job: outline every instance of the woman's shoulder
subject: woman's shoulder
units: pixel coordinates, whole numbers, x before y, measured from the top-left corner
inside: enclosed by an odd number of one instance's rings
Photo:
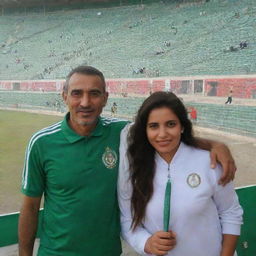
[[[210,151],[205,150],[191,146],[185,145],[186,144],[183,145],[184,151],[183,160],[186,164],[187,165],[199,171],[203,174],[203,173],[210,178],[214,179],[214,180],[218,179],[221,175],[222,171],[222,167],[218,164],[217,164],[216,168],[211,168],[211,164]]]
[[[203,149],[197,148],[193,146],[187,145],[183,143],[182,142],[182,147],[184,152],[185,152],[187,157],[196,159],[199,158],[201,160],[206,159],[204,160],[209,160],[210,162],[210,151],[205,150]]]

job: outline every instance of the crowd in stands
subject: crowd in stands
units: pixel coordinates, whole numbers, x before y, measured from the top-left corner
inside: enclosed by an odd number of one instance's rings
[[[72,67],[82,64],[94,65],[103,70],[108,78],[142,77],[200,75],[215,75],[255,73],[256,65],[254,59],[255,45],[254,28],[256,24],[255,13],[256,2],[252,0],[242,0],[237,2],[214,0],[216,1],[199,1],[192,3],[179,3],[172,1],[162,1],[149,4],[97,9],[66,10],[46,13],[42,12],[10,15],[4,15],[0,17],[0,28],[2,32],[0,38],[0,79],[62,79]],[[232,52],[241,52],[235,56]]]

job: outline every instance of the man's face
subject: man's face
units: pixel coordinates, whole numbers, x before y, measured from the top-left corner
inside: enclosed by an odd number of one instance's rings
[[[100,77],[96,75],[87,75],[78,73],[74,73],[70,78],[69,82],[68,91],[63,93],[63,98],[69,109],[70,113],[70,124],[73,129],[77,131],[86,127],[86,129],[94,128],[96,124],[98,118],[101,113],[103,108],[106,104],[108,98],[108,94],[104,88],[104,84]]]

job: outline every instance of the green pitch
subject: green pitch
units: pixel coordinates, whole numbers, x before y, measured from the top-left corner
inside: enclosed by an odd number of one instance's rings
[[[18,211],[20,207],[21,203],[20,185],[26,146],[33,133],[40,129],[59,121],[62,117],[22,112],[0,110],[0,214]]]

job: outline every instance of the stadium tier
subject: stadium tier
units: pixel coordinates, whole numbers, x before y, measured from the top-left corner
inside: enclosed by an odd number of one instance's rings
[[[256,2],[252,0],[212,0],[210,1],[160,1],[120,1],[132,5],[114,7],[111,5],[97,8],[84,4],[85,9],[71,10],[66,7],[59,11],[42,8],[35,9],[21,8],[18,12],[8,13],[3,7],[0,19],[0,79],[57,79],[64,78],[70,69],[80,64],[88,64],[98,67],[109,78],[127,78],[169,76],[224,75],[252,74],[256,72],[255,51]],[[133,4],[139,2],[144,4]]]
[[[186,106],[191,120],[198,127],[210,128],[215,140],[219,130],[234,135],[243,135],[243,142],[235,142],[240,148],[236,156],[240,162],[243,157],[246,163],[241,170],[249,185],[253,179],[253,173],[248,165],[256,158],[247,153],[255,146],[256,132],[256,39],[255,35],[256,23],[256,0],[250,0],[82,0],[60,1],[40,0],[0,0],[0,108],[2,112],[15,113],[20,118],[20,112],[2,111],[2,109],[26,111],[64,115],[67,109],[62,100],[61,93],[64,79],[71,69],[79,65],[90,65],[102,70],[107,80],[107,89],[110,95],[107,105],[104,109],[103,115],[133,120],[139,107],[145,98],[154,91],[172,91],[182,98]],[[244,209],[244,223],[237,247],[238,256],[256,255],[255,236],[255,205],[256,185],[236,189],[240,202]],[[0,214],[0,230],[5,230],[0,238],[0,256],[17,255],[17,227],[18,213]],[[22,148],[15,144],[10,156],[2,158],[6,160],[6,178],[13,172],[18,178],[16,165],[9,168],[9,161],[19,159],[18,152]],[[2,179],[6,185],[1,187],[9,196],[2,198],[11,202],[17,201],[10,198],[5,186],[12,188],[6,179]],[[224,104],[230,92],[233,98],[232,104]],[[8,151],[10,136],[5,136],[6,141],[4,150]],[[16,126],[13,130],[8,128],[13,134],[17,133],[16,118],[11,117]],[[242,155],[242,146],[248,151]],[[9,119],[2,113],[2,120]],[[250,140],[250,147],[243,143]],[[115,102],[115,114],[111,109]],[[2,209],[9,207],[2,203]],[[19,131],[24,131],[23,126],[19,127]],[[11,252],[6,250],[10,244]],[[28,121],[25,126],[31,126]],[[38,234],[40,238],[40,223]],[[29,4],[23,6],[21,2]],[[9,179],[14,184],[15,180]]]

